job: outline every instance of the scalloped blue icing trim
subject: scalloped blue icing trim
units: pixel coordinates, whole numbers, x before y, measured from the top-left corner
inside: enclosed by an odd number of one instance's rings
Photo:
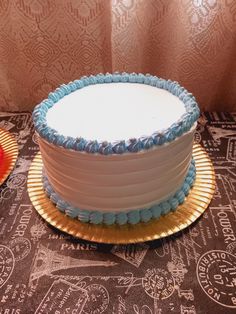
[[[175,211],[179,204],[183,203],[185,198],[188,194],[190,189],[193,185],[196,175],[195,163],[194,159],[192,159],[187,175],[184,182],[182,186],[173,196],[166,200],[149,208],[132,210],[124,212],[113,212],[91,211],[83,209],[76,208],[71,206],[68,202],[63,201],[53,189],[45,175],[43,178],[43,186],[45,191],[47,195],[60,211],[71,217],[87,223],[112,225],[113,224],[123,225],[127,223],[132,224],[136,224],[140,222],[147,222],[152,219],[158,219],[161,215],[165,215],[171,211]]]
[[[134,73],[130,74],[124,73],[116,73],[112,74],[109,73],[105,74],[92,75],[88,77],[84,76],[81,79],[70,82],[66,85],[64,84],[57,88],[54,92],[50,92],[47,99],[44,100],[34,108],[33,115],[33,121],[37,132],[42,138],[55,145],[78,151],[83,151],[89,153],[97,153],[105,155],[116,154],[122,154],[128,152],[134,153],[167,143],[172,141],[177,137],[188,131],[198,119],[200,112],[199,108],[193,95],[174,81],[169,80],[165,80],[149,74],[138,74]],[[122,140],[114,142],[107,142],[89,141],[81,137],[74,138],[69,136],[64,136],[48,126],[46,119],[47,111],[59,101],[63,97],[77,90],[89,85],[96,84],[111,83],[114,82],[125,82],[145,84],[166,90],[179,98],[184,104],[186,111],[178,121],[170,126],[168,129],[156,132],[149,136],[143,136],[139,138],[132,138],[126,141]]]

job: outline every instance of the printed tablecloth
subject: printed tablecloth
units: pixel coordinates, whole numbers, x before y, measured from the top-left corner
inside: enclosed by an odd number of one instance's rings
[[[6,129],[16,137],[19,147],[19,156],[14,170],[0,189],[0,313],[8,314],[31,313],[80,313],[87,314],[110,313],[146,314],[177,313],[185,314],[204,313],[235,313],[236,309],[236,113],[204,113],[199,120],[195,141],[204,147],[212,161],[215,169],[217,186],[213,200],[203,216],[187,229],[172,236],[159,240],[132,245],[110,245],[93,243],[74,238],[53,228],[41,218],[32,205],[29,199],[26,186],[28,169],[33,158],[38,151],[37,140],[33,127],[30,112],[20,113],[0,113],[0,128]]]

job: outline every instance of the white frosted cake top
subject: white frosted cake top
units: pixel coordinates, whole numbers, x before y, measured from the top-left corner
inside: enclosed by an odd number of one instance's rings
[[[103,84],[91,85],[76,91],[62,98],[53,107],[48,110],[46,117],[48,126],[56,130],[61,134],[65,136],[82,137],[88,140],[108,141],[113,142],[117,140],[127,140],[131,138],[136,138],[149,135],[159,130],[166,129],[179,119],[186,111],[183,102],[177,97],[165,90],[150,86],[136,83],[111,83]]]

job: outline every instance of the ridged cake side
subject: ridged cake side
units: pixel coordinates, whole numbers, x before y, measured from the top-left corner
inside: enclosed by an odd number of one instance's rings
[[[114,211],[123,211],[140,208],[146,208],[163,200],[174,194],[181,186],[187,173],[192,156],[192,149],[195,126],[192,129],[172,142],[156,148],[141,151],[135,154],[130,153],[119,155],[107,155],[89,154],[66,149],[51,144],[39,137],[39,144],[45,171],[49,181],[53,187],[55,191],[60,197],[74,206],[82,209],[95,210],[101,210],[105,212]]]

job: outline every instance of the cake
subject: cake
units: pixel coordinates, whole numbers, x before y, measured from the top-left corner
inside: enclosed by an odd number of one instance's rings
[[[194,134],[199,113],[199,109],[194,97],[176,82],[159,78],[155,76],[139,74],[116,73],[112,74],[107,73],[83,77],[67,84],[63,84],[54,91],[34,109],[33,118],[43,163],[43,186],[47,195],[60,211],[73,218],[86,223],[113,225],[136,224],[140,222],[147,222],[151,219],[157,219],[161,216],[175,210],[183,202],[195,180],[195,167],[192,153]]]

